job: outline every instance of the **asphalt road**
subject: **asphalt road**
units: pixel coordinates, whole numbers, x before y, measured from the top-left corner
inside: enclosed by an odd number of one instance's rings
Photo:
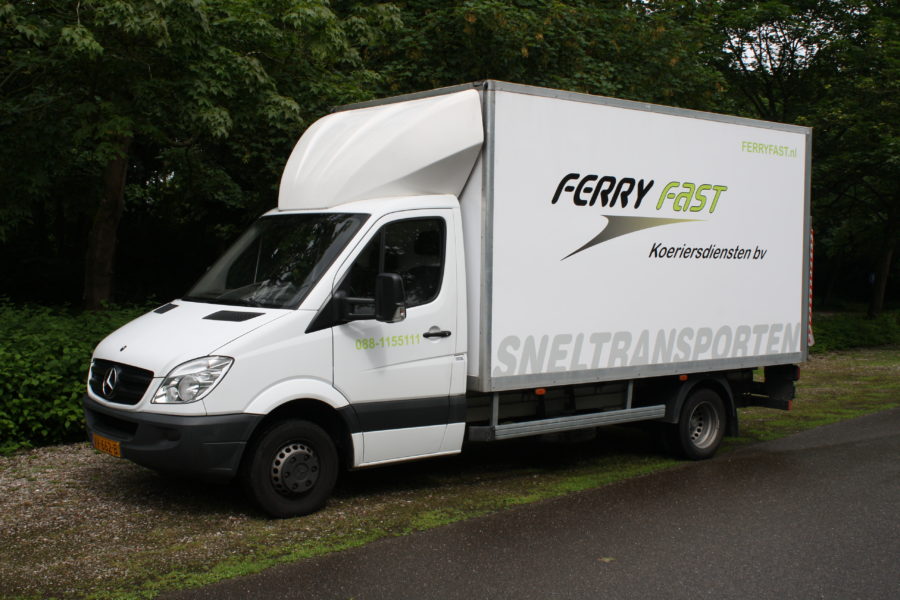
[[[164,596],[171,599],[403,599],[544,598],[585,599],[614,598],[899,599],[900,591],[900,410],[892,410],[747,448],[707,461],[611,486],[519,508],[400,538],[385,539],[356,549],[277,567],[263,573]]]

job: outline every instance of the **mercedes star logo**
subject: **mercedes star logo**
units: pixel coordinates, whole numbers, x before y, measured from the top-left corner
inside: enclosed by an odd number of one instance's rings
[[[104,396],[109,397],[114,393],[118,384],[119,374],[119,368],[114,366],[109,368],[106,373],[103,380],[101,389]]]

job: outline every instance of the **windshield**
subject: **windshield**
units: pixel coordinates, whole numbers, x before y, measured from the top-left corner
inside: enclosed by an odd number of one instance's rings
[[[269,215],[256,221],[189,291],[184,300],[246,306],[277,308],[296,308],[366,220],[369,215],[332,213]]]

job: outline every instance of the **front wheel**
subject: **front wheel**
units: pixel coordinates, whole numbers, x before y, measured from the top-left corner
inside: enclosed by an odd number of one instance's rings
[[[328,433],[314,423],[301,420],[288,420],[274,423],[261,432],[247,449],[241,473],[241,483],[246,493],[263,511],[276,518],[284,518],[308,514],[316,511],[324,506],[334,487],[337,477],[339,461],[335,445]]]
[[[682,407],[679,422],[668,426],[668,444],[678,455],[695,460],[700,460],[712,457],[718,449],[724,434],[726,418],[722,400],[715,391],[708,389],[699,389],[690,394]]]

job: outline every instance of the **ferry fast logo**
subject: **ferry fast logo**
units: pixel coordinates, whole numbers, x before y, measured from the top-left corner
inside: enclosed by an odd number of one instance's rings
[[[551,200],[552,205],[571,203],[576,206],[627,209],[638,210],[656,182],[652,179],[593,174],[582,175],[571,171],[560,179]],[[714,213],[722,196],[728,189],[726,185],[706,183],[698,184],[687,181],[670,181],[663,187],[656,204],[656,211],[670,210],[675,213]],[[650,228],[677,223],[696,221],[700,219],[612,214],[602,213],[606,221],[604,228],[597,235],[563,258],[563,260],[606,241]]]

